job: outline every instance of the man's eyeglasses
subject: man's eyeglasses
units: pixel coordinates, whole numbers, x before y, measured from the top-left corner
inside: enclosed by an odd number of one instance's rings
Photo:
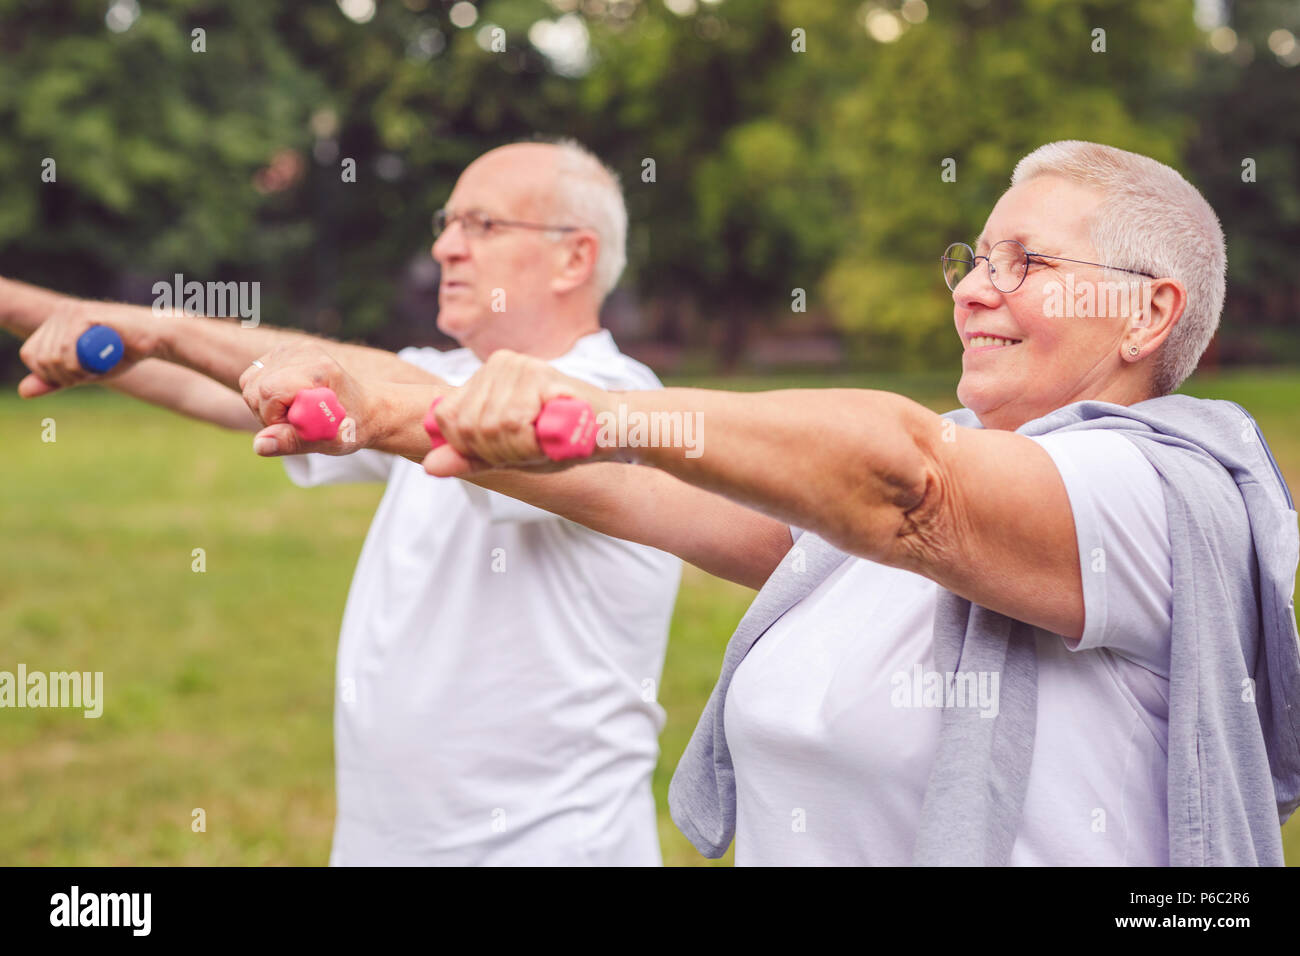
[[[993,246],[987,256],[977,256],[967,243],[954,243],[949,246],[940,260],[945,282],[950,290],[955,290],[958,284],[977,266],[981,258],[988,263],[990,278],[994,287],[1005,294],[1015,292],[1024,281],[1031,261],[1038,259],[1051,259],[1095,266],[1155,278],[1151,273],[1051,255],[1030,252],[1017,240],[1001,240]]]
[[[498,228],[519,228],[555,232],[567,232],[579,230],[578,226],[559,226],[493,218],[473,210],[449,216],[446,209],[440,209],[433,215],[433,231],[435,238],[441,235],[451,224],[459,222],[466,236],[472,239],[481,238],[490,234]]]

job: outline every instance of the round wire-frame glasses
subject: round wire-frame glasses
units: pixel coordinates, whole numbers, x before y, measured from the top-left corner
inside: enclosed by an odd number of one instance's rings
[[[963,242],[951,243],[940,260],[945,283],[954,292],[959,283],[978,266],[978,260],[983,259],[988,265],[993,286],[1005,294],[1015,292],[1025,280],[1030,262],[1035,259],[1050,259],[1094,266],[1155,278],[1153,274],[1148,272],[1029,251],[1019,240],[1007,239],[993,245],[987,256],[977,256],[971,246]]]

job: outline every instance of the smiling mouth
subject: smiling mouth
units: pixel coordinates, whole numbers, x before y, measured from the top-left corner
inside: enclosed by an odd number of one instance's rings
[[[1022,340],[1006,338],[988,335],[973,335],[968,341],[968,350],[982,349],[1004,347],[1019,344]]]

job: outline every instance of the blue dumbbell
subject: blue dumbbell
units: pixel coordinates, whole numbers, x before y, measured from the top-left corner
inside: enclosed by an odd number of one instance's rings
[[[83,333],[77,340],[76,351],[80,365],[87,371],[102,374],[110,370],[120,361],[124,354],[124,344],[119,334],[112,328],[96,324]]]

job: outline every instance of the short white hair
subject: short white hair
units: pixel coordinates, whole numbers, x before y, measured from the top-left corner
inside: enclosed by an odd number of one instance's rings
[[[599,303],[614,289],[626,265],[626,242],[628,226],[628,216],[618,175],[590,151],[573,139],[563,138],[542,141],[559,149],[556,192],[553,198],[553,210],[558,222],[590,229],[596,233],[598,240],[598,254],[592,278]]]
[[[1079,184],[1099,189],[1105,197],[1090,224],[1090,234],[1100,263],[1180,280],[1187,290],[1187,303],[1181,319],[1153,358],[1153,390],[1157,396],[1171,393],[1193,372],[1218,327],[1225,295],[1226,255],[1223,231],[1216,215],[1201,193],[1174,169],[1146,156],[1085,141],[1060,141],[1043,145],[1020,160],[1011,177],[1012,186],[1042,175],[1056,175]]]

